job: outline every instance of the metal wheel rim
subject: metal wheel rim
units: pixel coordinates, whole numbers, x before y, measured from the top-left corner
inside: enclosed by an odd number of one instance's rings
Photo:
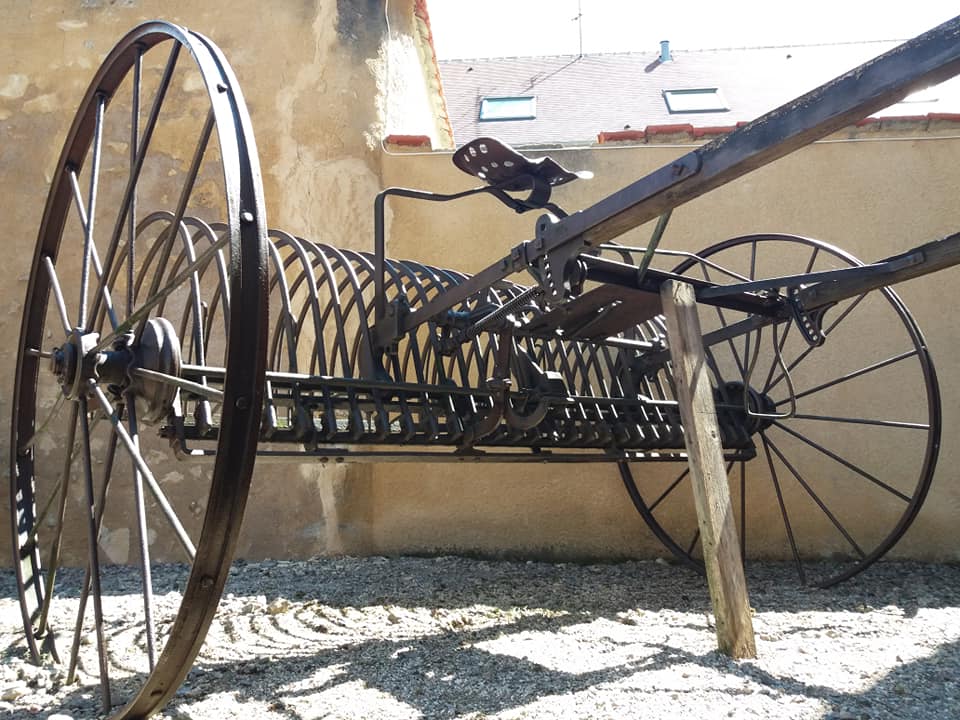
[[[903,536],[915,519],[929,491],[939,454],[941,426],[941,400],[936,372],[922,334],[913,317],[897,294],[889,287],[880,291],[900,321],[915,349],[920,366],[927,399],[926,406],[929,422],[925,449],[916,484],[913,488],[910,501],[896,523],[877,545],[859,561],[847,569],[824,578],[815,584],[821,587],[829,587],[849,579],[867,568],[886,554]],[[629,463],[619,462],[618,469],[632,502],[653,533],[680,562],[702,573],[704,569],[702,560],[694,556],[690,549],[683,547],[657,519],[642,491],[643,483],[634,479]],[[852,265],[865,264],[845,251],[814,239],[787,234],[754,234],[732,238],[697,253],[697,257],[708,258],[725,250],[750,243],[761,243],[767,240],[795,242],[820,249]],[[698,263],[695,258],[687,258],[672,271],[683,275]],[[733,464],[728,466],[728,475],[732,476]],[[762,461],[759,454],[751,463]]]
[[[221,150],[229,229],[230,283],[234,292],[230,313],[236,320],[227,340],[227,377],[224,388],[224,406],[233,409],[224,415],[204,520],[195,558],[169,638],[141,689],[114,718],[145,717],[164,705],[179,687],[195,659],[214,615],[235,548],[254,463],[262,399],[266,341],[266,239],[260,171],[249,117],[233,72],[218,49],[204,37],[166,22],[149,22],[135,28],[109,54],[89,87],[67,137],[43,215],[25,301],[12,406],[11,441],[11,505],[14,560],[27,642],[34,657],[40,656],[26,595],[33,592],[42,603],[42,587],[38,578],[39,548],[25,555],[20,546],[22,524],[33,520],[34,485],[32,452],[19,453],[20,439],[30,437],[34,423],[41,361],[27,349],[41,347],[51,284],[42,271],[43,256],[57,258],[71,200],[66,168],[81,166],[93,139],[98,94],[111,95],[128,75],[138,55],[168,40],[189,52],[204,78]],[[32,572],[33,582],[24,573]]]

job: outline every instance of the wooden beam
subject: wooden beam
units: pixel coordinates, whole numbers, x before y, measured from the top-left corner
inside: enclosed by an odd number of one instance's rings
[[[756,649],[745,578],[733,513],[709,373],[706,363],[694,291],[690,284],[671,280],[661,286],[661,297],[667,323],[668,339],[686,446],[709,588],[716,621],[716,631],[719,650],[734,658],[756,658]]]

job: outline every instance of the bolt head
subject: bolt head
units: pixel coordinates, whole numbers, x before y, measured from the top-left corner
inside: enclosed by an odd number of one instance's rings
[[[65,357],[63,349],[59,347],[55,347],[52,351],[50,359],[50,369],[53,374],[59,378],[63,376],[65,369]]]

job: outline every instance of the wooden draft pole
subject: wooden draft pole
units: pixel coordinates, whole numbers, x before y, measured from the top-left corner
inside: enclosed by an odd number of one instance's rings
[[[711,600],[716,620],[716,633],[720,651],[734,658],[756,658],[756,646],[738,537],[736,531],[709,373],[706,364],[694,290],[689,283],[670,280],[661,285],[661,297],[668,330],[668,339],[685,440]]]

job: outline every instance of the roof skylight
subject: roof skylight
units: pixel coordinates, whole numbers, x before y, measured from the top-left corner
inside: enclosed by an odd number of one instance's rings
[[[682,113],[718,112],[730,110],[729,106],[718,88],[697,88],[697,89],[663,90],[663,96],[669,112],[673,114]]]
[[[511,97],[487,97],[482,99],[480,107],[479,120],[484,121],[527,120],[536,118],[536,98],[532,96],[515,96]]]

